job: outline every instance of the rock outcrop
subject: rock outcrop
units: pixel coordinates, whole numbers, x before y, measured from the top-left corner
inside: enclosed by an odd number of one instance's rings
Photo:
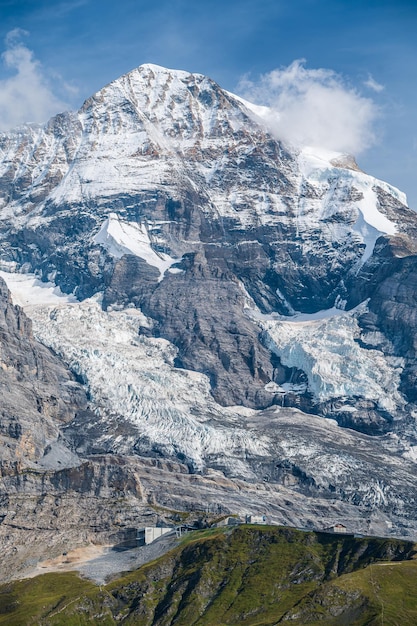
[[[85,391],[59,359],[48,349],[33,338],[32,323],[20,307],[13,304],[5,282],[0,277],[0,349],[1,358],[0,383],[1,387],[0,428],[2,447],[1,463],[18,462],[24,465],[41,462],[51,448],[61,442],[61,428],[73,419],[76,414],[87,409],[87,400]],[[68,449],[68,457],[72,454]],[[65,443],[61,444],[65,449]]]

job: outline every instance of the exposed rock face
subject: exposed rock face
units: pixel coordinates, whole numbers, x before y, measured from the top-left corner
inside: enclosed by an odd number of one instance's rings
[[[226,269],[210,266],[206,258],[197,256],[187,260],[189,265],[186,271],[171,278],[167,285],[156,289],[148,300],[142,303],[142,310],[153,318],[159,321],[157,328],[162,335],[178,346],[177,365],[202,372],[209,376],[215,399],[223,405],[236,405],[241,403],[262,407],[271,404],[271,394],[264,391],[263,386],[273,378],[273,370],[270,353],[259,343],[259,329],[248,319],[242,318],[244,295],[234,275]]]
[[[76,412],[85,410],[87,403],[85,392],[58,358],[33,338],[31,322],[20,307],[13,305],[10,294],[4,282],[0,277],[0,331],[1,369],[0,374],[1,396],[1,419],[0,423],[2,447],[1,462],[19,461],[24,465],[30,462],[38,462],[47,452],[48,447],[60,440],[60,428],[71,420]]]
[[[11,289],[32,319],[35,335],[52,353],[33,339],[29,321],[1,286],[2,382],[4,389],[1,422],[5,468],[22,458],[5,489],[4,516],[26,492],[46,502],[44,516],[53,515],[54,505],[45,496],[45,484],[60,504],[67,492],[75,508],[79,489],[92,501],[88,514],[83,503],[75,518],[83,538],[98,525],[93,520],[117,491],[116,483],[128,494],[120,524],[140,524],[150,505],[195,509],[212,499],[228,511],[259,508],[259,490],[273,520],[307,527],[342,516],[355,530],[405,535],[417,532],[413,513],[417,496],[413,478],[417,456],[416,408],[416,293],[417,220],[400,191],[361,172],[348,156],[286,147],[273,137],[251,108],[206,77],[145,65],[118,79],[87,100],[79,112],[57,116],[44,127],[28,127],[0,136],[0,263]],[[99,536],[109,537],[118,528],[110,513],[103,517],[110,522]],[[148,465],[154,461],[173,465],[159,473]],[[24,273],[35,272],[45,283],[27,282]],[[34,471],[33,484],[20,476],[26,467]],[[61,299],[56,286],[79,301]],[[30,515],[16,504],[17,516]],[[135,494],[129,489],[139,475]],[[15,489],[16,500],[6,500]]]
[[[417,374],[417,345],[416,341],[417,323],[417,249],[416,242],[405,236],[389,238],[379,238],[373,256],[360,272],[357,288],[353,293],[354,303],[369,297],[369,312],[361,317],[360,322],[364,330],[364,339],[374,346],[380,345],[385,352],[405,358],[405,365],[401,380],[401,390],[413,404],[417,398],[416,390]]]

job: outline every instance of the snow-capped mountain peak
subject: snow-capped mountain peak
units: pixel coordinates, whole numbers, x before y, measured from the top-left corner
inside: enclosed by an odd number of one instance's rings
[[[416,496],[410,471],[401,469],[404,458],[415,459],[417,358],[416,283],[417,220],[400,191],[360,170],[352,157],[315,147],[296,149],[281,142],[268,129],[266,112],[225,91],[208,77],[146,64],[120,77],[89,98],[78,112],[58,115],[42,127],[28,127],[0,136],[0,269],[33,275],[7,281],[31,317],[36,336],[59,356],[88,391],[89,414],[80,410],[65,435],[79,455],[98,453],[136,454],[181,461],[192,471],[241,480],[235,498],[262,484],[280,520],[291,518],[290,506],[280,501],[281,488],[289,489],[288,503],[296,492],[309,496],[301,517],[306,520],[320,515],[311,503],[318,497],[334,501],[355,520],[355,507],[408,524]],[[337,429],[335,422],[354,431]]]

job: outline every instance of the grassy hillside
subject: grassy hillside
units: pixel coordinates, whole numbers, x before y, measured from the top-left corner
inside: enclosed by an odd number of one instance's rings
[[[138,626],[263,626],[283,623],[295,626],[321,624],[337,625],[394,624],[417,624],[417,561],[407,560],[415,553],[413,544],[399,540],[344,537],[315,533],[306,533],[289,528],[243,526],[232,530],[219,530],[192,533],[179,547],[153,562],[100,588],[72,574],[49,574],[0,587],[0,625],[15,626],[30,625],[79,626],[89,624],[134,624]]]
[[[402,561],[404,562],[381,563],[371,565],[362,570],[343,576],[332,582],[321,586],[309,597],[304,598],[288,615],[291,619],[289,623],[295,626],[333,624],[379,626],[415,626],[417,622],[417,561]]]

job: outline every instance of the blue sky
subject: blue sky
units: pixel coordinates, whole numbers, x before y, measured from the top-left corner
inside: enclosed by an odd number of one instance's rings
[[[275,69],[281,70],[280,79],[289,75],[284,68],[297,67],[299,71],[292,74],[295,80],[302,80],[303,89],[294,90],[309,103],[313,87],[319,85],[324,98],[332,96],[329,103],[331,115],[338,116],[335,106],[350,107],[361,119],[361,124],[342,116],[347,136],[363,129],[368,141],[353,143],[360,166],[367,171],[397,186],[406,192],[411,206],[417,209],[417,1],[387,0],[208,0],[199,3],[194,0],[62,0],[0,0],[0,44],[3,54],[0,66],[0,123],[3,128],[23,120],[45,119],[62,108],[78,108],[87,97],[115,78],[146,62],[207,74],[229,91],[246,91],[259,101],[278,98]],[[341,97],[344,91],[350,98],[333,99],[336,90]],[[298,59],[305,59],[304,63],[290,66]]]

